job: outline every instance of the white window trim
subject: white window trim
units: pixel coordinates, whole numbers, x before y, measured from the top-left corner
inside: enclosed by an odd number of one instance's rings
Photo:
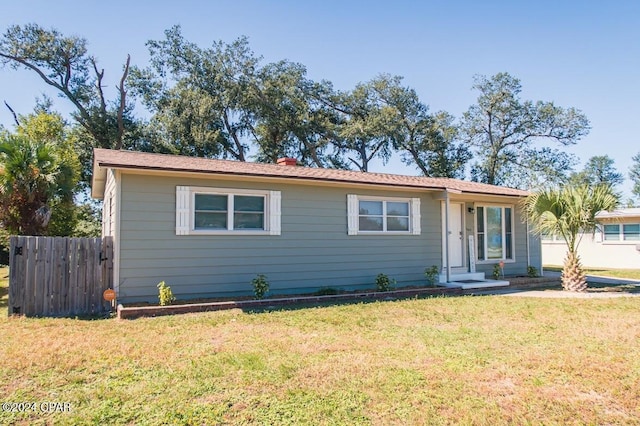
[[[421,222],[420,205],[420,198],[414,198],[385,197],[379,196],[368,196],[352,194],[347,194],[347,207],[348,235],[420,235],[421,231],[420,220]],[[408,203],[409,211],[409,231],[359,231],[359,201],[403,202]]]
[[[476,263],[481,265],[484,264],[495,264],[502,261],[505,263],[516,263],[516,255],[515,250],[516,246],[515,219],[515,210],[514,205],[506,204],[475,204],[474,207],[477,215],[477,208],[480,207],[484,208],[491,207],[501,207],[503,211],[502,217],[505,218],[504,211],[505,208],[511,208],[511,240],[512,258],[492,259],[479,259],[477,247],[475,247],[476,255]],[[506,230],[504,226],[502,228],[503,254],[506,254]],[[485,222],[484,227],[485,227],[484,252],[486,256],[487,250],[486,225],[486,209],[485,211],[484,218]],[[476,245],[478,240],[477,216],[474,220],[475,237]]]
[[[176,235],[281,235],[281,191],[243,189],[215,188],[209,187],[184,186],[176,186]],[[230,195],[243,195],[264,197],[265,201],[264,220],[264,230],[215,230],[195,229],[195,194]],[[233,216],[233,202],[228,205],[228,214]],[[231,225],[232,220],[227,224]]]

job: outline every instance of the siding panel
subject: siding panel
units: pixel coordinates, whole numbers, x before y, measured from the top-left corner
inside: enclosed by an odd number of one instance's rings
[[[399,286],[424,284],[424,267],[442,264],[440,202],[433,199],[430,193],[392,192],[284,184],[236,183],[211,179],[154,177],[122,173],[119,299],[124,303],[142,301],[157,302],[157,282],[165,280],[179,299],[252,295],[251,281],[259,272],[267,275],[273,293],[305,293],[325,286],[346,289],[372,288],[377,274],[384,273],[397,280]],[[177,185],[281,191],[282,234],[277,236],[217,235],[175,235],[176,189]],[[408,198],[420,197],[422,235],[347,235],[347,196],[350,192],[360,195],[387,196]],[[515,239],[517,260],[526,261],[524,237]],[[492,265],[481,265],[488,270],[492,270]],[[520,228],[515,226],[519,237]]]
[[[377,273],[385,273],[397,280],[400,285],[424,284],[423,270],[426,266],[440,263],[440,217],[437,203],[427,194],[422,195],[422,235],[347,236],[347,193],[385,196],[381,191],[357,191],[295,185],[253,184],[187,178],[179,179],[122,174],[121,251],[120,299],[124,302],[157,300],[157,283],[165,279],[179,298],[184,299],[208,296],[225,296],[252,293],[250,282],[258,273],[266,274],[273,292],[308,292],[323,286],[348,289],[372,287]],[[249,236],[235,235],[209,236],[175,235],[175,194],[177,185],[248,189],[282,190],[282,234],[278,236]],[[390,196],[411,198],[416,193],[394,193]]]

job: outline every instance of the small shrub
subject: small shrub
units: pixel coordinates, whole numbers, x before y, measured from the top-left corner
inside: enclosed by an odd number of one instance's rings
[[[269,289],[269,284],[267,280],[265,275],[262,274],[258,274],[257,277],[252,280],[252,284],[255,298],[258,299],[263,299],[265,295]]]
[[[539,277],[539,272],[537,268],[533,266],[528,266],[527,269],[527,276],[533,278]]]
[[[177,299],[174,296],[170,287],[163,281],[157,284],[159,292],[159,305],[164,306],[169,305]]]
[[[492,273],[494,280],[498,280],[500,278],[501,274],[501,269],[499,264],[494,264],[493,269],[493,273]]]
[[[437,284],[437,282],[439,274],[439,270],[438,266],[434,265],[430,267],[425,269],[425,276],[428,283],[428,284],[433,286]]]
[[[377,291],[384,292],[393,290],[394,286],[396,283],[395,279],[391,279],[385,274],[381,273],[377,275],[376,280],[376,287]]]
[[[339,291],[337,289],[330,287],[323,287],[316,291],[314,294],[319,296],[330,295],[335,295],[339,294]]]

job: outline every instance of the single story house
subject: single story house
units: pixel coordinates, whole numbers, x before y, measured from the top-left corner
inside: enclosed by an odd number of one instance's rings
[[[114,288],[120,302],[157,301],[157,282],[165,281],[179,299],[252,295],[251,280],[259,274],[267,275],[272,294],[294,294],[309,293],[325,287],[348,290],[373,289],[376,276],[383,273],[396,280],[398,286],[425,285],[424,269],[436,265],[442,272],[439,280],[447,285],[470,286],[472,281],[482,286],[485,273],[490,276],[496,263],[504,261],[504,274],[526,274],[529,264],[541,270],[540,240],[528,234],[517,202],[528,193],[520,190],[460,180],[302,167],[296,166],[295,159],[283,159],[275,165],[114,150],[96,149],[94,153],[92,196],[103,200],[103,235],[114,237]]]
[[[583,265],[587,267],[604,268],[640,269],[640,208],[625,208],[609,212],[600,212],[595,216],[598,225],[595,233],[586,233],[581,235],[581,241],[578,247],[578,253]],[[543,235],[542,242],[543,263],[547,265],[562,265],[567,252],[567,245],[561,237],[553,235]]]

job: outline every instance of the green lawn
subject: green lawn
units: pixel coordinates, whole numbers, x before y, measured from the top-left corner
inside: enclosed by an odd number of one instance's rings
[[[121,321],[113,319],[97,320],[6,318],[6,298],[0,316],[0,398],[2,402],[69,402],[71,413],[0,413],[0,424],[151,424],[322,424],[640,424],[640,314],[640,298],[592,299],[544,299],[468,296],[368,303],[255,313],[232,311]]]
[[[640,269],[621,269],[599,268],[583,268],[587,274],[595,275],[612,277],[617,278],[640,279]],[[548,270],[560,272],[562,271],[562,266],[554,265],[545,265],[543,270]]]

